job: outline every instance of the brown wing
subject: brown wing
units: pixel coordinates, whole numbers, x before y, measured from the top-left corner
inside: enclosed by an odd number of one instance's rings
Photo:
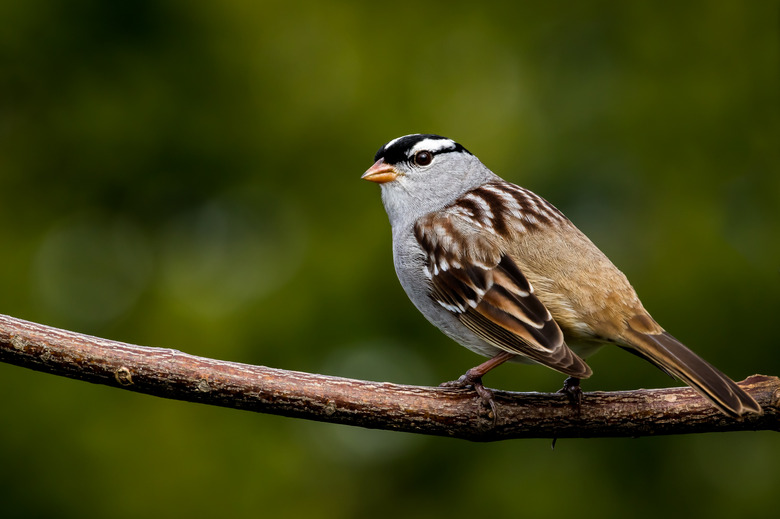
[[[501,250],[500,240],[457,212],[445,210],[422,217],[415,226],[415,235],[427,256],[427,274],[430,280],[432,298],[443,307],[457,316],[462,323],[483,340],[505,351],[526,357],[570,376],[585,378],[590,377],[591,369],[565,344],[562,332],[543,303],[534,294],[531,285],[512,259]]]

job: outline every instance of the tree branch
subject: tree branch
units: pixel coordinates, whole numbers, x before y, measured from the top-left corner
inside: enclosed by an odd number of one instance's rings
[[[0,315],[0,361],[53,374],[167,398],[334,423],[485,441],[519,438],[622,437],[746,430],[780,430],[780,379],[756,374],[739,384],[764,407],[764,414],[732,419],[719,412],[690,388],[585,393],[579,412],[570,405],[566,396],[558,394],[495,392],[498,415],[495,419],[471,390],[422,387],[363,381],[256,366],[192,356],[175,350],[138,346],[80,334]]]

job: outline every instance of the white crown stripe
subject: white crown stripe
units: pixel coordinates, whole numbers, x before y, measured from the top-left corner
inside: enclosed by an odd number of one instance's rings
[[[424,139],[415,144],[407,153],[407,157],[411,157],[420,151],[428,151],[434,153],[434,154],[443,150],[454,149],[458,146],[452,139],[432,139]]]
[[[393,139],[385,144],[383,147],[384,149],[388,149],[392,147],[393,145],[401,139],[404,138],[402,137],[404,136]]]

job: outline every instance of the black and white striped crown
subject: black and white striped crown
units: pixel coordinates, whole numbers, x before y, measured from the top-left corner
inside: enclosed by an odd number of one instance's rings
[[[375,161],[382,159],[388,164],[396,164],[411,159],[417,152],[425,150],[435,154],[454,152],[459,152],[470,153],[461,145],[451,139],[437,135],[431,134],[411,134],[391,140],[379,149],[374,158]]]

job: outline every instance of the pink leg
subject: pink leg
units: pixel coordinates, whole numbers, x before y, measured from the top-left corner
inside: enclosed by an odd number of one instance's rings
[[[496,408],[493,398],[494,396],[492,391],[484,387],[482,383],[482,378],[486,373],[514,357],[516,355],[508,352],[501,352],[483,363],[475,367],[470,369],[457,380],[443,383],[439,387],[466,387],[471,386],[485,403],[489,405],[493,413],[495,422],[497,416]]]

